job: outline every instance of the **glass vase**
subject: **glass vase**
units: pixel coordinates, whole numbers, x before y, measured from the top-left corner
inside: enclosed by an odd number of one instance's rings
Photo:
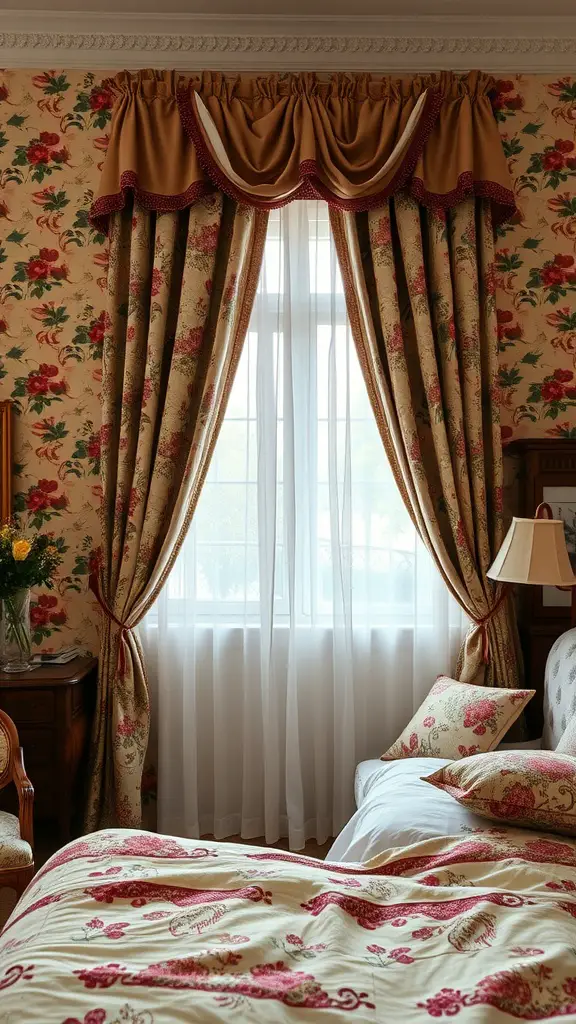
[[[3,598],[0,602],[0,664],[4,672],[25,672],[31,668],[30,592],[29,588],[16,591],[8,597]]]

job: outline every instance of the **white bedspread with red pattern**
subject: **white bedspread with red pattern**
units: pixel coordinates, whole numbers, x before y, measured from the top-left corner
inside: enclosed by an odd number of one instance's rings
[[[0,934],[0,1023],[5,1024],[165,1024],[227,1022],[368,1022],[409,1024],[456,1018],[463,1024],[556,1020],[576,1022],[576,841],[524,831],[492,828],[397,849],[362,867],[325,862],[269,849],[177,839],[129,830],[103,831],[74,842],[55,855],[38,874]]]

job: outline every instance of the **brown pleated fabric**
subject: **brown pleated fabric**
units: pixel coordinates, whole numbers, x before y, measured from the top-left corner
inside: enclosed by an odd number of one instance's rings
[[[398,79],[360,74],[337,74],[324,81],[311,73],[257,76],[208,73],[189,79],[172,72],[146,70],[133,74],[122,72],[111,85],[117,96],[99,191],[91,216],[102,226],[111,212],[122,207],[127,190],[133,190],[141,206],[157,210],[177,210],[216,187],[243,203],[268,209],[297,198],[322,198],[335,207],[358,212],[381,205],[389,195],[407,187],[425,206],[448,209],[472,193],[490,200],[496,222],[510,216],[515,207],[509,174],[489,96],[494,80],[478,71],[461,77],[451,73]]]

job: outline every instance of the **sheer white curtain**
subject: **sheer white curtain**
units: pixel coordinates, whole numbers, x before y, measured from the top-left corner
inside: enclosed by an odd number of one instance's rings
[[[353,771],[359,759],[378,755],[395,739],[440,672],[451,671],[467,625],[415,533],[391,475],[369,403],[347,321],[344,297],[325,204],[298,202],[271,216],[263,270],[247,341],[215,453],[190,533],[163,593],[142,626],[141,635],[151,675],[158,732],[158,826],[164,832],[188,835],[264,837],[270,843],[285,835],[296,850],[313,836],[321,843],[341,829],[353,811]]]

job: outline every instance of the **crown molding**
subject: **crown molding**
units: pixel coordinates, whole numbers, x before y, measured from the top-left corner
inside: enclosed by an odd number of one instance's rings
[[[106,69],[153,67],[192,71],[208,68],[226,70],[406,71],[467,70],[478,67],[494,73],[576,73],[576,17],[526,17],[522,18],[424,17],[235,17],[196,15],[159,15],[93,14],[85,12],[4,12],[0,12],[0,67]]]

